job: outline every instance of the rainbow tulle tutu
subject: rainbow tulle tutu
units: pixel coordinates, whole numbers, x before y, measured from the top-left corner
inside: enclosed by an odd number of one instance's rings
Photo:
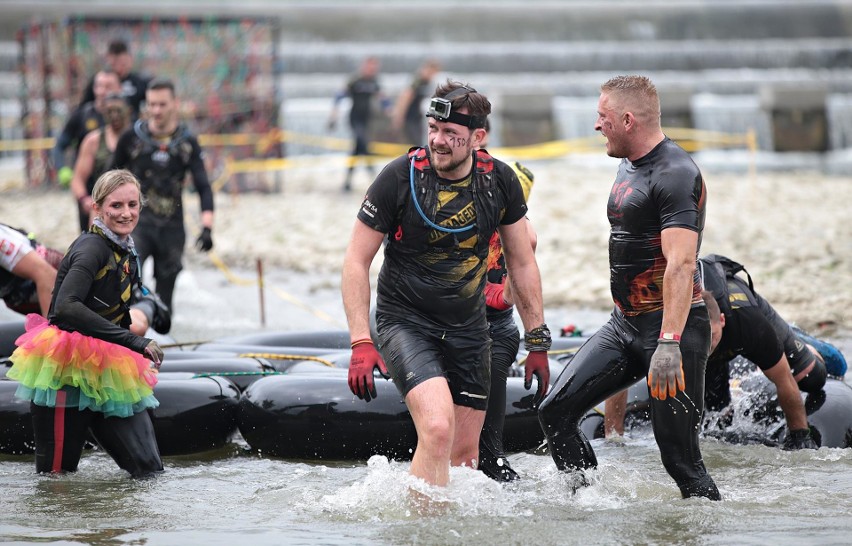
[[[26,332],[15,341],[17,348],[10,357],[13,365],[6,375],[20,383],[16,391],[16,396],[42,406],[56,407],[56,392],[60,389],[68,393],[64,405],[101,412],[110,417],[128,417],[149,408],[155,408],[160,404],[153,395],[153,388],[157,381],[156,373],[144,357],[124,347],[75,332],[68,332],[51,325],[41,315],[31,314],[26,317]]]

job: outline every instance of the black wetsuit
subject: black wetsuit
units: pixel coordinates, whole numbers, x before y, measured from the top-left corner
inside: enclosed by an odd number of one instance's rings
[[[131,285],[138,280],[138,271],[131,255],[93,228],[92,232],[83,234],[73,243],[59,267],[48,319],[51,324],[65,331],[76,332],[123,346],[141,354],[150,340],[129,333],[130,318],[128,305]],[[54,458],[59,450],[62,471],[76,471],[89,432],[120,466],[134,476],[143,476],[163,469],[150,416],[146,410],[127,417],[107,417],[101,412],[69,406],[48,407],[31,403],[36,447],[36,467],[38,472],[49,472],[54,469]],[[63,395],[73,396],[76,387],[62,387]]]
[[[348,83],[346,89],[346,95],[350,97],[352,101],[351,109],[349,115],[349,120],[354,136],[354,146],[351,156],[369,155],[369,141],[368,132],[370,120],[372,116],[372,100],[380,91],[380,87],[376,77],[358,76]]]
[[[447,377],[455,404],[482,410],[486,408],[490,379],[490,344],[483,292],[490,238],[499,224],[513,224],[524,217],[526,207],[517,177],[508,165],[492,159],[484,152],[477,152],[473,175],[456,181],[439,179],[429,166],[425,151],[420,149],[414,175],[417,202],[428,220],[445,228],[465,230],[457,233],[447,233],[431,228],[416,210],[410,189],[411,162],[407,155],[395,159],[380,174],[368,190],[357,218],[368,226],[389,235],[378,281],[376,315],[379,348],[399,390],[404,396],[418,383],[437,376]]]
[[[83,139],[90,132],[104,126],[103,116],[95,109],[94,102],[86,102],[73,111],[56,140],[53,159],[54,166],[57,170],[65,166],[65,152],[69,147],[74,146],[74,159],[69,166],[72,168]]]
[[[432,94],[431,81],[422,77],[417,74],[411,85],[412,96],[405,113],[404,118],[404,130],[406,141],[412,145],[420,145],[426,137],[425,128],[425,117],[421,109],[421,105],[424,99]]]
[[[633,162],[622,160],[606,207],[611,228],[609,251],[612,295],[616,306],[609,321],[579,349],[570,366],[566,367],[541,405],[539,416],[553,459],[560,470],[580,470],[597,466],[595,454],[579,426],[580,419],[593,407],[647,375],[651,358],[658,345],[663,313],[663,279],[666,263],[661,247],[661,230],[674,227],[697,231],[699,248],[705,219],[706,191],[701,173],[687,153],[670,139],[666,138],[645,156]],[[707,311],[701,299],[700,275],[696,268],[693,284],[692,304],[680,342],[686,390],[663,401],[651,399],[652,425],[666,471],[674,478],[684,497],[701,496],[718,499],[719,493],[702,460],[698,442],[699,426],[703,410],[704,372],[710,345],[710,327]]]
[[[725,278],[727,290],[723,295],[712,292],[726,318],[720,341],[707,363],[705,391],[705,401],[707,409],[716,411],[731,403],[729,380],[729,363],[735,356],[743,356],[763,370],[768,370],[777,364],[784,352],[801,390],[810,393],[818,392],[824,386],[827,374],[825,366],[801,341],[788,323],[782,319],[770,304],[738,277]],[[702,257],[702,267],[705,277],[712,275],[719,276],[715,269],[708,266]],[[717,280],[709,285],[718,286],[722,279]]]
[[[186,237],[183,219],[182,197],[184,180],[187,173],[191,173],[194,186],[199,196],[202,211],[213,211],[213,194],[204,165],[202,150],[196,139],[182,123],[167,140],[156,139],[151,136],[147,122],[138,121],[120,137],[113,155],[111,168],[126,168],[135,174],[140,182],[146,205],[141,212],[139,222],[132,235],[142,264],[151,255],[154,259],[154,276],[156,280],[156,291],[171,311],[175,283],[182,266],[182,258]]]
[[[479,444],[479,469],[489,476],[499,481],[510,481],[518,477],[506,460],[503,441],[503,434],[506,406],[506,383],[509,371],[517,356],[520,344],[520,333],[513,314],[513,308],[499,309],[486,305],[486,314],[489,326],[489,335],[492,341],[491,356],[491,384],[487,409]],[[491,237],[488,261],[487,279],[490,283],[505,284],[507,271],[499,235],[496,231]]]

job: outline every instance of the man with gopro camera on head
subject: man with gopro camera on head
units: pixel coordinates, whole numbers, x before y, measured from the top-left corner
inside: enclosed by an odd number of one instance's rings
[[[547,392],[549,375],[547,355],[551,340],[543,315],[540,277],[524,219],[526,207],[521,186],[513,169],[480,149],[491,104],[486,97],[468,86],[450,81],[438,87],[428,110],[428,148],[414,148],[385,167],[368,190],[354,226],[343,265],[342,294],[353,348],[348,381],[354,394],[369,401],[376,396],[373,369],[394,380],[412,416],[419,437],[409,472],[432,485],[447,485],[450,465],[478,466],[478,444],[490,392],[490,343],[484,293],[490,237],[496,229],[501,235],[507,266],[513,279],[514,299],[525,328],[527,389],[535,375],[538,383],[536,402]],[[387,236],[384,259],[377,283],[376,315],[377,347],[373,345],[369,328],[370,265]]]

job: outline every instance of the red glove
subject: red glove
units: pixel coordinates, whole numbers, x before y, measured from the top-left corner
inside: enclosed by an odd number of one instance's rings
[[[486,282],[484,292],[487,306],[499,311],[511,308],[512,306],[506,303],[504,297],[504,288],[503,284]]]
[[[379,372],[385,379],[389,379],[390,375],[381,356],[370,339],[363,339],[352,343],[352,351],[348,375],[348,383],[352,393],[368,402],[377,397],[373,374],[373,369],[378,368]]]
[[[537,377],[538,385],[537,392],[533,400],[533,405],[538,405],[547,393],[549,386],[550,371],[549,370],[549,363],[546,351],[534,351],[529,353],[524,364],[525,368],[525,381],[524,386],[528,391],[531,387],[533,374]]]

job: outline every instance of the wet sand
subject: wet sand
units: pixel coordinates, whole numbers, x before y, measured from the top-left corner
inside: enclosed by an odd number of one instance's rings
[[[709,195],[702,253],[721,253],[744,263],[753,276],[757,289],[786,319],[818,334],[848,334],[852,329],[852,227],[849,217],[852,177],[828,176],[813,172],[735,174],[704,169]],[[344,251],[363,193],[369,183],[366,172],[357,172],[353,193],[341,193],[342,169],[338,160],[332,158],[313,167],[284,172],[282,193],[216,194],[215,252],[231,269],[252,269],[260,256],[268,272],[303,278],[304,293],[296,295],[309,299],[311,291],[338,282]],[[542,162],[526,162],[537,177],[530,201],[530,217],[538,233],[538,255],[547,307],[610,309],[607,245],[609,227],[605,215],[606,200],[617,165],[615,160],[590,163],[579,157]],[[0,221],[29,229],[50,245],[65,249],[76,234],[76,213],[72,196],[66,191],[34,192],[4,191],[0,205]],[[208,257],[189,248],[198,232],[198,200],[194,194],[185,194],[188,239],[186,267],[189,271],[215,267]],[[373,264],[376,274],[381,260],[380,255]]]

